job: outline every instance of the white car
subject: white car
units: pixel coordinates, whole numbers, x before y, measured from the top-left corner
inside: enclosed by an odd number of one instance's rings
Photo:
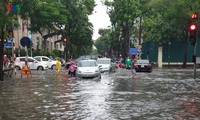
[[[114,72],[116,71],[116,62],[115,62],[110,58],[98,58],[97,61],[98,65],[101,65],[101,72],[111,72],[109,73]]]
[[[32,57],[28,57],[27,61],[28,63],[29,68],[33,70],[47,70],[48,68],[47,64],[42,63],[38,61]],[[26,57],[16,57],[15,63],[15,67],[17,70],[21,70],[24,65],[25,67],[25,63]]]
[[[34,58],[38,61],[48,65],[49,70],[50,69],[54,69],[55,71],[56,67],[56,61],[49,58],[50,57],[44,56],[35,56]]]
[[[101,79],[101,72],[100,67],[96,61],[97,60],[93,60],[87,59],[89,60],[80,60],[77,65],[76,74],[77,79],[82,78],[96,78]]]

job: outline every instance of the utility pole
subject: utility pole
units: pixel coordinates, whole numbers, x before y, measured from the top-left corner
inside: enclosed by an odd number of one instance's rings
[[[193,78],[196,79],[196,65],[197,67],[196,60],[196,54],[197,42],[196,42],[194,46],[194,74]],[[198,29],[197,31],[196,39],[198,42]]]
[[[1,36],[0,49],[1,53],[0,51],[0,81],[3,81],[4,80],[3,69],[3,57],[4,43],[4,30],[5,29],[1,28]]]
[[[63,37],[64,47],[64,58],[66,62],[67,60],[67,41],[69,40],[65,37],[64,39]]]
[[[197,42],[195,41],[198,41],[198,14],[196,13],[194,13],[191,15],[192,21],[189,26],[189,28],[190,36],[189,36],[191,44],[194,46],[194,53],[192,59],[192,60],[194,64],[193,68],[194,70],[194,74],[193,78],[196,79],[196,52]]]

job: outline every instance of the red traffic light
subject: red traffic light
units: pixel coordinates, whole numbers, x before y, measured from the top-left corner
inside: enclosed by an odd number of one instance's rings
[[[66,42],[67,42],[67,38],[64,38],[63,41]]]
[[[197,29],[197,25],[195,24],[190,24],[189,29],[191,31],[193,31]]]
[[[195,13],[193,13],[191,17],[193,19],[197,19],[198,15]]]

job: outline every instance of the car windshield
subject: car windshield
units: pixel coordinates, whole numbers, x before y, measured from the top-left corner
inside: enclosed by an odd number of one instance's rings
[[[149,60],[137,60],[137,63],[140,63],[138,64],[143,63],[144,64],[149,63]]]
[[[94,61],[80,61],[78,65],[78,67],[93,67],[98,66],[96,62]]]
[[[97,63],[100,64],[110,64],[110,60],[97,60]]]

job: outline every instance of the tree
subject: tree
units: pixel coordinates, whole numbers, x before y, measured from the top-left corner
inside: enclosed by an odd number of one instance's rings
[[[72,50],[68,53],[79,56],[79,55],[88,53],[92,51],[93,41],[92,42],[93,27],[91,23],[89,22],[88,15],[92,14],[93,9],[95,5],[95,4],[94,0],[66,0],[61,2],[69,9],[70,14],[68,17],[68,24],[65,24],[65,37],[66,35],[69,39],[69,41],[67,43],[68,50]]]
[[[88,15],[92,13],[95,4],[94,0],[22,0],[18,0],[12,1],[14,0],[9,0],[14,4],[18,4],[22,5],[21,10],[20,12],[19,10],[19,15],[24,19],[30,20],[30,25],[28,29],[32,31],[33,32],[37,32],[41,34],[43,36],[44,40],[44,50],[46,50],[46,39],[55,35],[62,35],[69,38],[69,49],[70,47],[74,49],[76,48],[76,51],[72,54],[75,54],[78,50],[80,54],[80,51],[84,51],[91,52],[92,50],[93,41],[92,40],[93,28],[92,24],[88,22]],[[13,20],[15,20],[15,16],[17,19],[17,14],[11,13],[7,14],[6,9],[6,5],[9,1],[7,0],[4,0],[0,2],[1,7],[0,20],[1,34],[2,32],[1,38],[3,41],[5,34],[5,30],[4,30],[6,25],[12,25]],[[1,51],[0,54],[0,59],[2,62],[3,54]],[[1,68],[0,73],[4,73],[2,71],[2,63],[1,61],[0,66]],[[1,46],[2,52],[4,43],[2,42],[1,41]],[[1,79],[3,79],[2,76],[4,74],[1,74]],[[64,30],[63,26],[65,26]]]
[[[187,52],[187,33],[188,29],[189,15],[191,12],[198,11],[199,5],[198,1],[188,0],[164,1],[166,0],[139,0],[141,1],[133,0],[129,0],[125,1],[117,0],[109,1],[111,0],[104,0],[105,5],[109,6],[108,7],[109,12],[108,13],[110,17],[112,25],[113,25],[114,29],[118,30],[113,32],[118,32],[118,34],[115,34],[114,38],[123,38],[119,40],[122,44],[122,49],[124,48],[127,50],[122,50],[124,55],[126,55],[128,49],[129,39],[131,34],[133,34],[140,39],[142,33],[144,42],[149,41],[154,41],[158,46],[162,46],[167,44],[169,40],[180,40],[184,41],[185,45],[184,64],[185,65],[186,64]],[[137,18],[142,18],[142,23],[140,31],[138,32],[134,22]]]
[[[160,46],[166,45],[167,42],[171,40],[179,40],[184,41],[185,49],[184,54],[183,67],[186,67],[187,55],[187,46],[188,30],[189,16],[192,12],[196,11],[197,6],[195,5],[198,5],[197,2],[185,0],[168,1],[158,0],[151,0],[146,4],[146,8],[149,8],[148,13],[145,17],[144,22],[144,36],[146,41],[150,40],[151,41],[155,41],[159,47]]]
[[[22,16],[25,20],[29,18],[31,22],[30,24],[30,28],[29,29],[33,32],[38,32],[43,36],[44,40],[44,51],[46,48],[46,41],[48,37],[51,37],[55,35],[61,35],[68,38],[67,46],[67,50],[71,50],[71,54],[79,53],[86,47],[90,46],[92,51],[92,43],[93,45],[92,36],[92,27],[91,23],[88,22],[88,15],[91,14],[95,5],[94,0],[30,0],[24,0],[23,3],[24,5],[22,13],[23,13]],[[78,49],[75,48],[78,47]]]
[[[47,38],[52,37],[55,35],[60,35],[65,32],[62,30],[63,26],[64,25],[68,23],[68,17],[70,13],[69,12],[67,8],[61,3],[55,0],[24,0],[22,6],[22,18],[26,19],[30,19],[30,25],[29,30],[36,33],[36,32],[40,33],[44,40],[44,50],[46,50],[46,42]]]
[[[95,44],[94,44],[98,51],[101,55],[105,55],[105,52],[108,58],[110,55],[110,51],[111,45],[110,40],[111,42],[111,29],[100,29],[99,32],[100,36],[95,42]]]
[[[130,40],[131,32],[134,26],[134,20],[138,17],[140,16],[141,12],[142,11],[138,8],[140,7],[139,1],[133,0],[128,0],[124,1],[118,0],[108,1],[110,0],[105,0],[104,2],[108,7],[109,11],[108,13],[110,17],[112,25],[113,25],[114,29],[115,29],[119,30],[118,37],[121,36],[121,38],[119,42],[122,44],[122,49],[123,47],[122,54],[121,52],[123,58],[125,59],[129,50],[129,44]],[[113,39],[116,41],[118,39]]]
[[[8,11],[8,8],[7,10],[6,5],[8,5],[8,3],[17,5],[22,3],[21,2],[20,0],[17,0],[13,2],[12,1],[10,2],[6,0],[1,0],[0,3],[0,7],[1,5],[0,10],[0,40],[1,38],[0,47],[0,52],[1,50],[0,55],[0,79],[2,82],[4,78],[3,73],[3,57],[4,43],[4,39],[7,38],[7,30],[11,28],[12,26],[12,22],[16,19],[16,15],[19,13],[16,11]]]

